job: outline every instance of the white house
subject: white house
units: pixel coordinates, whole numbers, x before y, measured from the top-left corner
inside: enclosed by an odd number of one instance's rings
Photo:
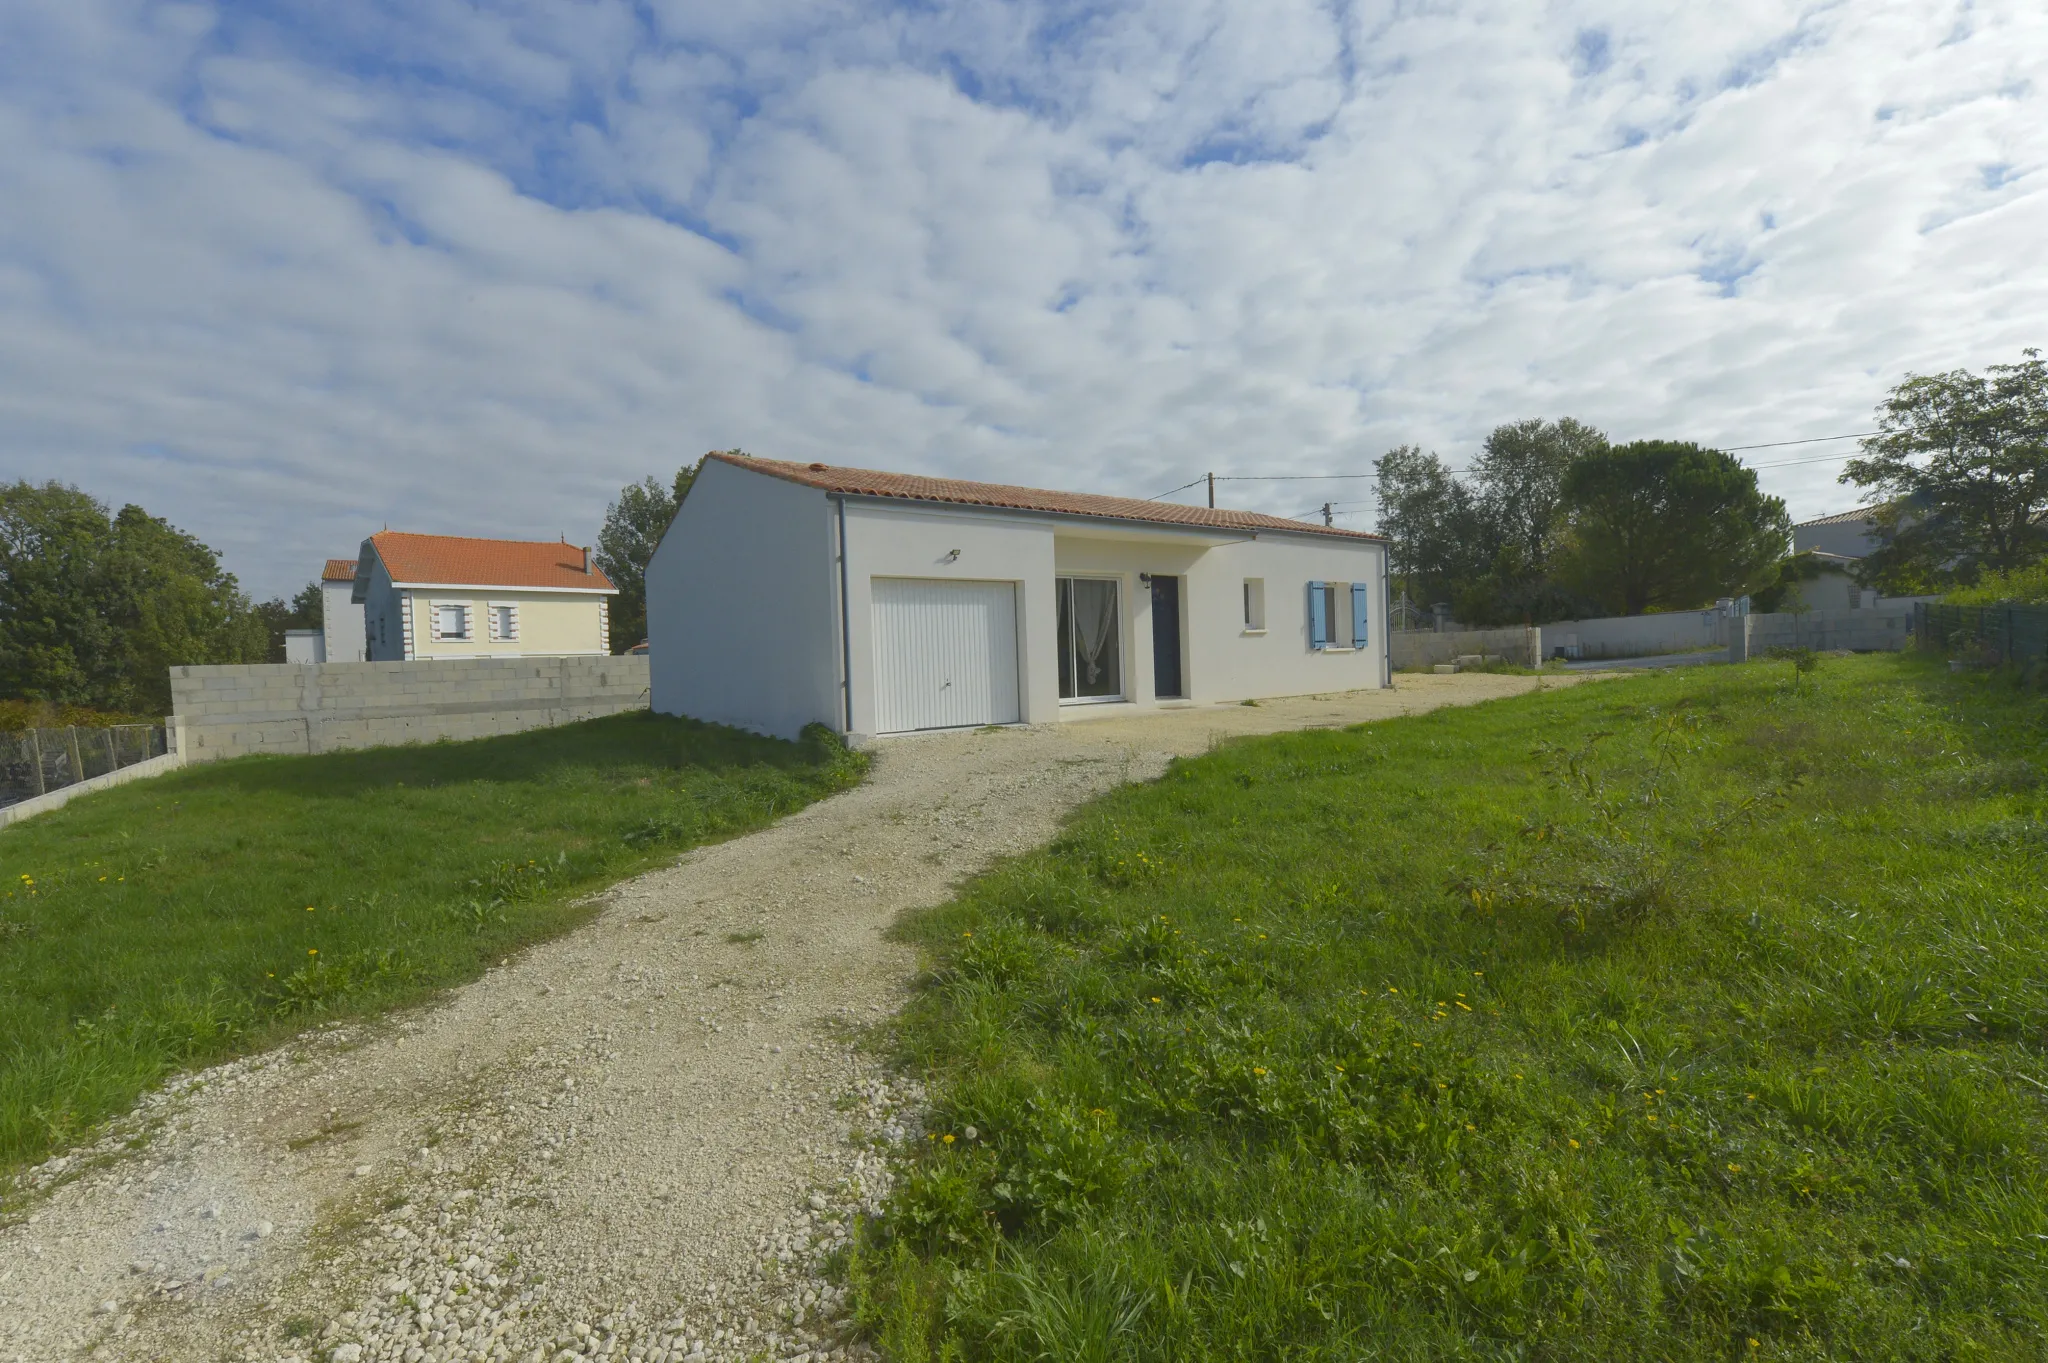
[[[1381,537],[1244,512],[716,454],[708,456],[647,571],[653,709],[790,737],[814,721],[855,737],[989,724],[1038,723],[1182,703],[1218,702],[1388,685],[1386,543]]]
[[[456,658],[609,655],[609,599],[618,590],[592,563],[589,549],[564,543],[497,540],[384,531],[364,541],[352,575],[351,600],[363,608],[368,661]]]
[[[1815,551],[1852,561],[1868,556],[1877,546],[1872,507],[1862,507],[1833,514],[1796,524],[1793,528],[1793,553]]]
[[[350,662],[367,660],[364,610],[353,599],[353,582],[358,561],[346,559],[327,559],[324,565],[321,581],[323,661]]]

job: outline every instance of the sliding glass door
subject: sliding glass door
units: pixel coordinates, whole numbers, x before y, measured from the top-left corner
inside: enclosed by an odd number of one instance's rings
[[[1063,577],[1056,579],[1060,697],[1067,701],[1102,701],[1123,699],[1118,580],[1105,578]]]

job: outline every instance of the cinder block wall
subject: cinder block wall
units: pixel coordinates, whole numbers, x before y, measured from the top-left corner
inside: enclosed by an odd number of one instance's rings
[[[648,707],[649,661],[645,655],[629,656],[179,667],[171,669],[176,749],[191,763],[262,752],[303,753],[511,733]]]
[[[1397,669],[1417,668],[1450,663],[1460,656],[1479,655],[1524,666],[1534,666],[1540,647],[1540,631],[1529,627],[1517,626],[1502,629],[1435,632],[1431,631],[1392,631],[1390,637],[1392,666]]]

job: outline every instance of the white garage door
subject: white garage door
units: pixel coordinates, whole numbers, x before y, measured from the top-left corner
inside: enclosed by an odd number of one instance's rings
[[[1011,583],[874,578],[872,604],[878,732],[892,732],[1016,722],[1020,718],[1018,681],[1015,591]]]

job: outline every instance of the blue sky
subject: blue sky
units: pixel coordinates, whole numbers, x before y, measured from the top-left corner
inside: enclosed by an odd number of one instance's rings
[[[1866,430],[1875,401],[1906,372],[2003,362],[2048,339],[2048,10],[2035,3],[1426,3],[959,3],[892,6],[833,0],[173,4],[18,0],[0,9],[0,475],[70,480],[111,502],[137,501],[208,539],[255,591],[286,592],[378,527],[587,540],[619,485],[717,448],[1148,496],[1203,473],[1363,471],[1389,445],[1418,442],[1460,462],[1494,423],[1572,414],[1623,438],[1663,436],[1737,445]],[[1293,515],[1332,495],[1363,526],[1362,484],[1233,484],[1233,503]],[[1803,516],[1851,504],[1831,464],[1790,464],[1762,475]],[[1756,451],[1759,464],[1845,449]]]

